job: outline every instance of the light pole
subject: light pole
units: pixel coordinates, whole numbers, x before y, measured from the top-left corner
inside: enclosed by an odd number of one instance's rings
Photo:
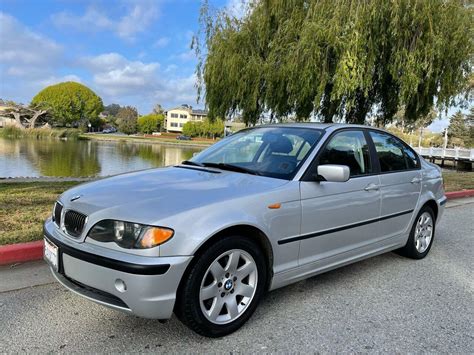
[[[447,147],[448,139],[448,128],[449,127],[445,128],[444,137],[444,141],[443,150],[445,151]]]

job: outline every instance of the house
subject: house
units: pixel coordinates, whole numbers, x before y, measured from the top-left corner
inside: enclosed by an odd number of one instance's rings
[[[5,106],[7,105],[0,104],[0,128],[9,125],[16,125],[16,121],[10,117],[4,116],[4,111],[8,110],[6,109],[12,108],[9,106]]]
[[[184,104],[180,106],[166,111],[166,120],[165,125],[167,132],[182,133],[184,124],[190,121],[204,121],[207,116],[207,110],[194,109],[188,105]]]

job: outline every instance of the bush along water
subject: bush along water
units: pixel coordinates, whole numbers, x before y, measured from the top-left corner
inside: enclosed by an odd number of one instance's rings
[[[25,138],[48,139],[78,139],[81,132],[77,129],[69,128],[54,129],[44,128],[22,129],[12,125],[8,125],[0,130],[0,136],[7,138]]]

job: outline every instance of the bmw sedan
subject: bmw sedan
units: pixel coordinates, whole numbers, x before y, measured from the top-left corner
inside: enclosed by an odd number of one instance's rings
[[[71,291],[105,306],[141,317],[168,320],[173,314],[200,335],[219,337],[235,331],[249,319],[266,292],[369,257],[392,251],[413,259],[425,258],[433,243],[436,224],[441,218],[446,201],[440,169],[417,155],[407,144],[388,132],[366,126],[306,123],[262,126],[241,131],[219,142],[179,165],[124,174],[74,187],[61,195],[55,204],[52,216],[44,224],[44,254],[56,279]]]

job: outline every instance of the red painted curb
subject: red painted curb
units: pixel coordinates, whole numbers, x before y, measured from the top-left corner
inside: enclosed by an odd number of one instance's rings
[[[446,192],[445,194],[448,200],[449,199],[453,199],[467,197],[473,197],[474,195],[474,190],[472,189],[470,190],[466,190],[450,192]]]
[[[0,265],[4,265],[11,264],[19,262],[24,262],[28,261],[39,260],[43,258],[43,240],[38,241],[23,243],[14,244],[10,245],[0,246]]]

